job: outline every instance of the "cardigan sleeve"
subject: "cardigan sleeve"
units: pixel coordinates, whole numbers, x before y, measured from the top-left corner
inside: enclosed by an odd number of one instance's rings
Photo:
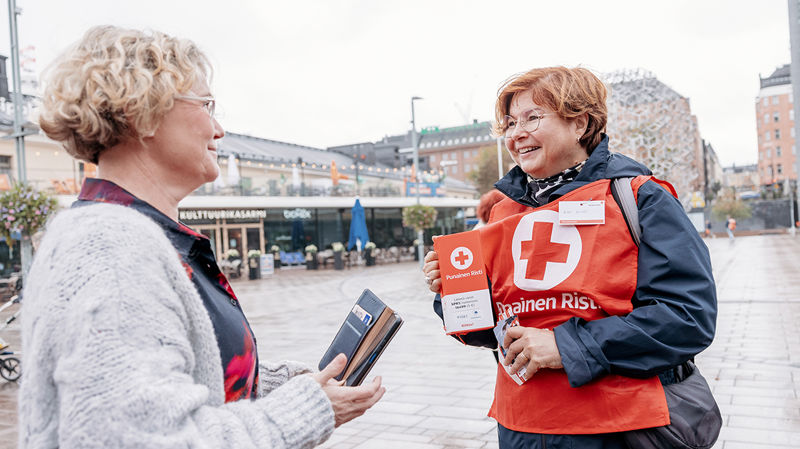
[[[26,380],[20,395],[20,447],[56,447],[67,448],[138,447],[161,448],[189,447],[310,448],[328,439],[335,423],[331,404],[317,382],[309,375],[295,375],[259,399],[224,403],[223,377],[218,357],[202,357],[214,348],[204,347],[200,332],[209,333],[211,324],[194,318],[189,296],[192,287],[171,246],[160,231],[148,232],[150,224],[124,218],[96,220],[83,214],[80,221],[63,223],[48,230],[49,243],[43,244],[28,281],[32,283],[23,328],[26,356]],[[91,229],[91,233],[72,230]]]
[[[639,219],[642,232],[638,261],[637,286],[633,300],[633,311],[625,316],[613,316],[589,322],[574,317],[554,329],[558,347],[570,384],[574,387],[581,386],[602,375],[611,373],[634,377],[649,377],[684,362],[700,352],[710,344],[714,336],[717,310],[716,293],[708,250],[678,201],[654,182],[648,181],[640,187],[638,194]]]
[[[278,362],[259,362],[259,396],[263,396],[274,390],[284,384],[292,378],[299,375],[314,372],[311,368],[300,362],[286,360]]]

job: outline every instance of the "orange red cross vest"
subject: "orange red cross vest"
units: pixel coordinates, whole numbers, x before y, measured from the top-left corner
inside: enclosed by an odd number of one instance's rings
[[[581,187],[542,207],[531,208],[507,199],[494,206],[490,224],[480,229],[485,264],[492,284],[492,298],[497,314],[517,314],[521,326],[552,329],[575,316],[589,321],[632,312],[631,300],[636,289],[638,249],[631,237],[621,211],[611,194],[609,180],[600,180]],[[641,379],[608,374],[580,387],[570,387],[565,370],[542,369],[521,385],[517,385],[502,368],[498,366],[494,401],[488,414],[506,428],[523,432],[553,434],[596,434],[667,425],[670,421],[663,388],[657,376]],[[559,204],[565,201],[587,201],[605,200],[605,223],[601,225],[559,225]],[[639,176],[631,182],[635,194],[643,183],[651,179],[675,192],[668,184],[647,176]]]

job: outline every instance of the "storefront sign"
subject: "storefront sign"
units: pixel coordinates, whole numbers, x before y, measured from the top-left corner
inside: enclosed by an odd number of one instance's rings
[[[284,217],[288,220],[295,220],[299,219],[301,220],[310,219],[312,215],[310,210],[302,208],[296,208],[292,210],[288,209],[284,209],[283,212]]]
[[[422,182],[424,183],[419,183],[419,196],[432,197],[441,196],[443,192],[443,188],[440,183]],[[416,183],[410,182],[406,182],[406,196],[412,196],[416,195],[417,187]]]
[[[214,219],[259,219],[266,218],[266,210],[260,209],[247,209],[245,210],[239,209],[233,210],[181,210],[179,214],[180,220],[184,221]]]

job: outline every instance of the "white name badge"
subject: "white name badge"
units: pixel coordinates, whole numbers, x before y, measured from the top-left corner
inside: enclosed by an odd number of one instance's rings
[[[595,200],[593,201],[563,201],[559,202],[559,225],[593,225],[605,223],[605,200]]]

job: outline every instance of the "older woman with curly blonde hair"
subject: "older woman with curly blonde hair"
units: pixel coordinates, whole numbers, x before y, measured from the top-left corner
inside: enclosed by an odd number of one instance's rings
[[[214,117],[215,101],[208,84],[211,73],[209,61],[194,43],[157,32],[144,32],[105,26],[91,29],[48,70],[40,126],[49,137],[62,143],[71,156],[98,164],[98,179],[86,179],[76,203],[53,220],[35,258],[26,287],[22,331],[26,371],[19,395],[19,447],[150,447],[269,447],[308,448],[325,441],[335,427],[358,416],[380,399],[384,391],[379,378],[367,386],[345,387],[331,379],[342,370],[345,360],[341,355],[318,374],[295,362],[265,363],[258,358],[256,339],[227,280],[217,266],[208,239],[178,221],[178,201],[218,175],[217,144],[225,133]]]

